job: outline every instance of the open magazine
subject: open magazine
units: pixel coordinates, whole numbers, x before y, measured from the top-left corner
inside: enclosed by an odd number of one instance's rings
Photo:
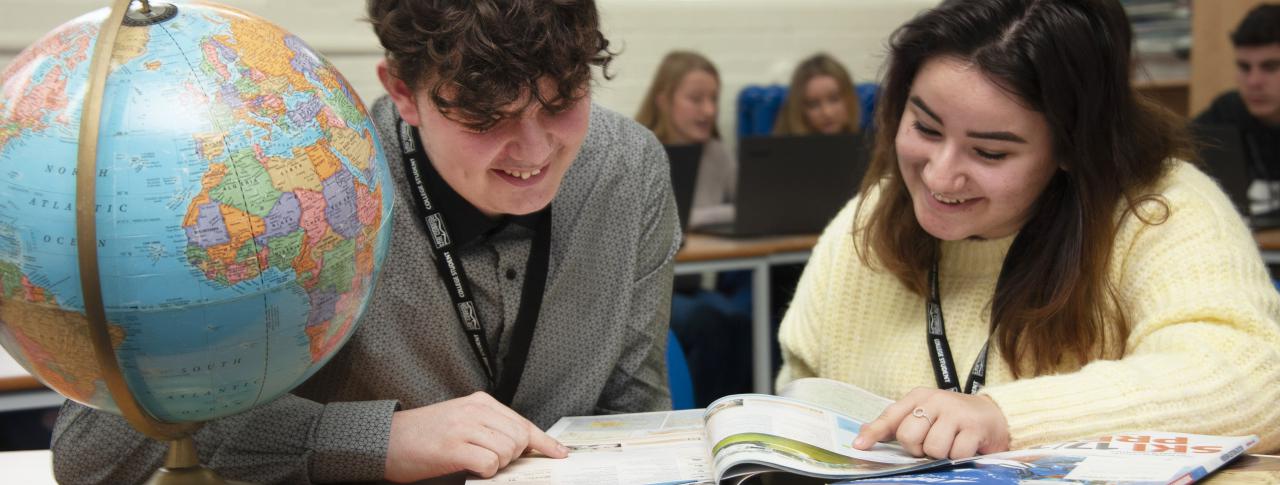
[[[467,480],[469,485],[510,484],[737,484],[761,474],[789,474],[794,477],[813,477],[824,482],[877,483],[1028,483],[1039,481],[1062,483],[1146,484],[1191,483],[1231,460],[1257,441],[1256,437],[1221,437],[1171,433],[1123,433],[1097,439],[1055,444],[961,460],[940,460],[913,457],[895,443],[881,443],[866,452],[851,446],[862,425],[876,418],[892,401],[851,385],[829,379],[813,378],[794,381],[774,396],[758,394],[731,395],[715,401],[706,410],[696,410],[562,418],[547,432],[572,450],[568,458],[556,460],[539,456],[523,456],[493,478]]]

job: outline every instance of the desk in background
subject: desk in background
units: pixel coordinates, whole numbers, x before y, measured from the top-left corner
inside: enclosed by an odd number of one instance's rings
[[[769,281],[770,267],[779,264],[801,264],[807,261],[811,250],[818,240],[818,234],[745,238],[727,238],[694,233],[686,235],[685,244],[676,256],[675,273],[679,275],[738,270],[752,270],[752,333],[753,391],[759,393],[772,393],[772,367],[771,344],[773,338],[769,318],[770,300]]]
[[[1267,265],[1276,265],[1280,264],[1280,228],[1268,229],[1254,232],[1254,237],[1258,244],[1261,251],[1262,258]]]

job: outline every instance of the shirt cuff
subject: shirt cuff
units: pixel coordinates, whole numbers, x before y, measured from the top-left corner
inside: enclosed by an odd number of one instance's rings
[[[344,482],[381,481],[385,473],[385,465],[390,438],[392,414],[398,407],[397,401],[391,400],[376,401],[340,402],[327,404],[312,436],[310,470],[311,477],[314,482]]]

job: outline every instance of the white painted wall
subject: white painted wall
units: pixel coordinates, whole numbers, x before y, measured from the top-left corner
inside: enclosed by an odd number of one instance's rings
[[[793,66],[802,58],[823,49],[845,63],[859,82],[877,79],[887,38],[891,31],[920,10],[936,4],[938,0],[598,0],[605,34],[621,52],[612,69],[615,79],[599,83],[594,94],[597,103],[633,116],[660,58],[671,49],[690,49],[702,52],[718,65],[723,79],[720,131],[730,138],[734,130],[734,100],[737,92],[746,84],[785,83]],[[225,3],[257,14],[285,27],[328,57],[340,69],[368,104],[383,93],[372,66],[381,58],[381,49],[367,24],[362,21],[364,2],[359,0],[221,0]],[[52,28],[82,13],[109,5],[108,0],[0,0],[0,64],[7,65],[18,52]]]

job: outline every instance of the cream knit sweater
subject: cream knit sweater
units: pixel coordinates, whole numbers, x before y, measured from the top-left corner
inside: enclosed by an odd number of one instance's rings
[[[1101,360],[1053,375],[1015,380],[993,344],[988,363],[987,387],[982,391],[997,403],[1007,418],[1014,448],[1126,430],[1172,431],[1224,435],[1258,434],[1261,440],[1251,453],[1280,452],[1280,299],[1262,263],[1256,243],[1221,190],[1209,178],[1188,163],[1176,162],[1154,190],[1168,202],[1169,218],[1161,225],[1145,225],[1131,215],[1123,218],[1114,246],[1109,275],[1132,329],[1118,360]],[[915,387],[936,387],[926,343],[924,299],[906,289],[892,274],[866,267],[856,255],[852,233],[856,197],[829,225],[815,249],[779,331],[785,362],[777,384],[817,375],[849,382],[896,400]],[[943,242],[940,266],[940,290],[947,334],[962,383],[987,337],[992,292],[1011,237],[999,240]],[[867,203],[875,203],[876,192],[870,193]]]

